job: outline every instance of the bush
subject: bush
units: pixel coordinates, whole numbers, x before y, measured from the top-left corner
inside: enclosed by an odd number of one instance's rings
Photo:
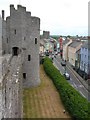
[[[90,118],[90,112],[89,110],[90,106],[90,102],[80,95],[80,93],[71,86],[60,73],[58,69],[57,71],[57,67],[56,69],[49,58],[45,58],[44,60],[43,67],[44,65],[44,69],[47,74],[53,81],[53,82],[55,85],[59,93],[64,104],[66,109],[68,110],[72,117],[76,120],[81,120],[83,117],[83,119],[87,119],[89,120]]]

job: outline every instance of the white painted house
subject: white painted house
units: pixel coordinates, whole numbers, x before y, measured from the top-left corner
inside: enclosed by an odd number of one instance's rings
[[[88,42],[86,42],[82,45],[80,53],[81,55],[80,69],[81,70],[88,74]]]

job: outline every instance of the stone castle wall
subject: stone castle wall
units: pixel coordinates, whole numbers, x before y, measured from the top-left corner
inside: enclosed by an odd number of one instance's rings
[[[2,58],[2,64],[1,62],[2,67],[1,71],[2,71],[1,85],[2,91],[2,95],[1,93],[2,99],[2,113],[1,113],[3,118],[21,118],[22,116],[22,109],[23,111],[22,104],[22,90],[23,86],[27,88],[27,87],[31,87],[36,86],[40,84],[39,73],[39,49],[40,31],[40,18],[31,16],[31,12],[27,12],[25,7],[24,7],[20,5],[17,6],[17,11],[14,7],[14,5],[10,5],[10,16],[6,18],[6,22],[4,19],[4,14],[3,12],[2,28],[2,36],[3,40],[2,45],[3,48],[2,49],[3,56],[1,56]]]
[[[18,47],[19,51],[18,50],[19,55],[23,50],[25,54],[25,59],[23,65],[23,73],[26,74],[26,78],[22,81],[24,81],[24,87],[32,87],[40,84],[39,73],[39,49],[40,33],[40,19],[37,17],[35,17],[31,16],[31,13],[26,11],[26,8],[20,5],[17,6],[17,11],[14,7],[14,5],[10,5],[10,17],[8,17],[6,23],[7,21],[7,29],[8,43],[8,47],[9,53],[13,54],[13,47]],[[30,57],[30,60],[28,60],[28,57]],[[36,40],[36,44],[35,42]]]
[[[22,106],[22,67],[21,58],[20,56],[16,57],[17,56],[13,57],[10,61],[11,61],[9,64],[8,69],[6,73],[6,74],[3,75],[2,88],[2,117],[5,118],[21,118],[22,116],[22,109],[23,111]]]

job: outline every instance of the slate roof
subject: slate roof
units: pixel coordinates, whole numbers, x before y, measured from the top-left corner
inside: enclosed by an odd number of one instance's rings
[[[82,48],[88,48],[89,46],[88,45],[88,41],[86,41],[82,46]]]
[[[75,48],[83,42],[80,41],[74,41],[68,46]]]
[[[67,44],[67,43],[71,40],[67,39],[63,41],[63,45]]]

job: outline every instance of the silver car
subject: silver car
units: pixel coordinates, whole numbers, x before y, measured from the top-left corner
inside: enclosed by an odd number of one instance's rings
[[[69,80],[70,80],[70,76],[67,72],[63,74],[66,79]]]

